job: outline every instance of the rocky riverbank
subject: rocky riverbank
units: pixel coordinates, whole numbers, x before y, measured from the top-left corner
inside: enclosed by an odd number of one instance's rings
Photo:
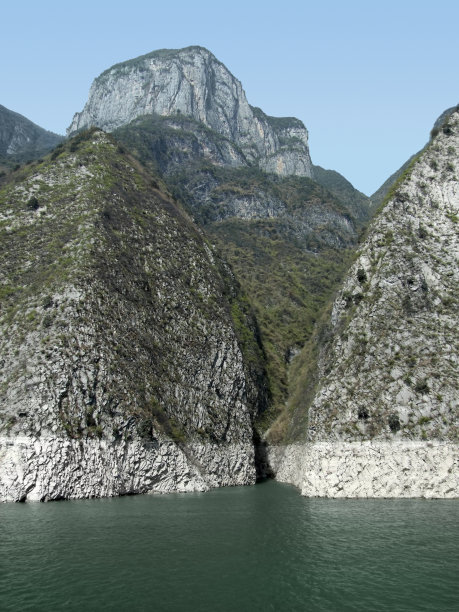
[[[272,471],[278,481],[291,483],[298,487],[303,495],[311,497],[356,498],[369,497],[373,498],[412,497],[437,498],[457,498],[459,490],[459,446],[453,443],[434,441],[425,442],[414,441],[387,442],[383,441],[363,442],[325,442],[309,444],[297,444],[268,447],[268,458]]]
[[[191,444],[180,446],[169,440],[160,438],[148,443],[137,440],[111,443],[103,439],[99,440],[92,439],[72,440],[59,437],[35,438],[24,436],[17,436],[13,438],[0,437],[0,501],[48,501],[52,500],[115,496],[142,493],[158,493],[204,491],[214,487],[253,484],[255,480],[254,452],[251,444]]]

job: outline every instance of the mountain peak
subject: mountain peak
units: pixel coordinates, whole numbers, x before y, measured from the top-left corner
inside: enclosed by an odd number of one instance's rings
[[[312,167],[308,146],[308,132],[299,119],[269,117],[259,109],[250,106],[241,84],[213,54],[203,47],[192,46],[181,49],[162,49],[115,65],[102,73],[92,84],[87,102],[82,112],[76,113],[68,130],[69,134],[94,125],[110,132],[144,115],[174,116],[181,114],[194,119],[233,142],[241,149],[249,164],[254,164],[266,171],[282,175],[312,176]]]

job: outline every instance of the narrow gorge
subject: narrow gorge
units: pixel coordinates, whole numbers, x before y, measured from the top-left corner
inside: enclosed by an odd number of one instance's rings
[[[458,497],[458,313],[459,113],[454,107],[441,117],[426,148],[370,200],[339,174],[312,164],[306,128],[299,119],[271,117],[248,103],[241,83],[206,48],[189,47],[177,50],[159,50],[109,68],[95,79],[83,110],[75,114],[65,141],[9,111],[0,112],[0,151],[6,172],[0,178],[0,501],[16,501],[111,496],[137,493],[208,490],[213,487],[252,484],[267,473],[297,486],[305,496],[332,497]]]

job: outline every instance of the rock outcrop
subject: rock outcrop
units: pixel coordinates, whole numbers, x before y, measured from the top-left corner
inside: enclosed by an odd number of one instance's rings
[[[348,443],[323,442],[307,445],[301,444],[284,447],[269,447],[268,458],[270,468],[275,472],[277,481],[290,483],[298,487],[303,495],[310,497],[355,498],[408,498],[413,497],[436,498],[457,498],[459,494],[459,446],[443,441],[432,441],[427,443],[420,441],[368,441]]]
[[[302,431],[308,438],[295,477],[303,492],[324,495],[391,494],[453,496],[459,495],[457,483],[459,424],[459,338],[457,325],[459,273],[459,181],[457,171],[459,156],[459,111],[454,111],[447,119],[431,142],[417,158],[393,190],[392,196],[373,224],[335,301],[330,321],[317,336],[319,354],[316,391],[309,405],[303,405],[298,411],[308,414]],[[436,465],[436,478],[418,479],[416,475]],[[321,486],[309,488],[310,471],[315,469]],[[299,452],[290,448],[286,452],[286,459]],[[285,473],[282,462],[276,461],[278,471]]]
[[[258,355],[252,320],[240,301],[239,289],[232,274],[184,212],[104,133],[94,129],[57,148],[50,157],[23,170],[0,193],[1,267],[0,400],[0,498],[10,500],[85,497],[141,492],[204,489],[214,486],[254,483],[255,477],[252,422],[263,403],[262,364],[256,373],[253,355]],[[248,365],[241,351],[253,342],[252,362]],[[230,312],[237,310],[236,328]]]
[[[260,109],[249,106],[241,84],[210,52],[201,47],[194,46],[178,50],[160,50],[114,66],[101,74],[92,84],[87,102],[82,112],[76,113],[67,133],[71,134],[81,129],[96,126],[110,132],[141,116],[154,114],[168,117],[180,114],[194,119],[230,141],[240,150],[247,162],[256,164],[264,170],[282,175],[312,176],[312,168],[308,146],[308,133],[302,122],[294,118],[276,118],[267,116]]]
[[[421,152],[418,152],[413,155],[397,170],[379,187],[377,191],[370,196],[371,204],[371,208],[374,210],[382,204],[391,188],[400,178],[405,171],[409,168],[413,161]],[[456,107],[452,107],[445,110],[436,120],[431,131],[431,135],[436,133],[451,114],[455,111]]]

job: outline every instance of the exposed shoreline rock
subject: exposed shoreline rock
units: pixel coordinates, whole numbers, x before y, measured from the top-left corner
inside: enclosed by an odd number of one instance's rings
[[[308,497],[351,498],[459,498],[459,446],[453,443],[440,441],[402,441],[396,442],[374,441],[366,442],[325,442],[310,444],[297,444],[267,447],[267,458],[277,481],[292,484],[300,489],[301,494]]]
[[[263,404],[260,392],[264,370],[253,359],[248,365],[242,352],[240,336],[250,345],[252,320],[244,308],[235,277],[183,210],[161,191],[108,136],[96,129],[57,149],[49,158],[24,170],[23,181],[9,184],[0,192],[1,242],[0,284],[3,292],[0,316],[0,469],[0,499],[50,499],[111,496],[133,493],[199,490],[230,484],[248,484],[255,481],[253,420]],[[237,330],[231,311],[237,311]]]
[[[72,440],[57,436],[42,438],[18,436],[12,438],[0,436],[0,501],[44,501],[118,496],[131,494],[206,491],[215,487],[255,484],[254,450],[252,444],[205,444],[193,443],[179,446],[170,440],[159,438],[147,444],[139,440],[111,442],[93,439]]]

